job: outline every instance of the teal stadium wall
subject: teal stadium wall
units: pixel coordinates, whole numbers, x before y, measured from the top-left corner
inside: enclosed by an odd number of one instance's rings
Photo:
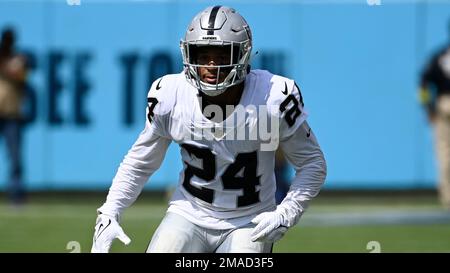
[[[269,69],[295,79],[301,88],[310,122],[319,139],[328,163],[327,189],[401,189],[434,188],[436,183],[435,159],[433,152],[432,132],[418,103],[416,93],[419,72],[434,51],[449,42],[448,24],[450,17],[450,5],[444,1],[381,1],[381,5],[368,5],[366,1],[305,1],[220,1],[225,5],[233,6],[247,19],[253,31],[255,51],[259,51],[252,67]],[[63,1],[0,1],[0,27],[13,24],[18,32],[18,45],[30,58],[32,69],[29,74],[28,89],[32,99],[27,107],[28,123],[25,130],[24,149],[25,181],[30,190],[105,189],[109,186],[119,164],[144,125],[147,90],[150,82],[162,74],[179,72],[181,68],[179,41],[192,17],[210,3],[206,1],[80,1],[80,6],[72,6]],[[176,184],[182,167],[178,147],[172,144],[160,170],[152,176],[146,188],[159,189]],[[5,189],[7,177],[7,165],[4,141],[0,140],[0,188]]]

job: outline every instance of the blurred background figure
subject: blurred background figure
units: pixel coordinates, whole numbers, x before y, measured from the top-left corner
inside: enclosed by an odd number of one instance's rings
[[[439,169],[439,195],[441,203],[445,208],[450,209],[450,43],[443,48],[437,51],[428,63],[421,75],[421,80],[419,92],[419,97],[427,113],[429,122],[433,125],[435,133],[435,147]],[[450,33],[450,20],[449,22],[449,35]]]
[[[24,57],[15,52],[15,33],[12,27],[7,27],[2,31],[0,45],[0,133],[5,141],[7,148],[9,163],[9,183],[7,188],[9,201],[15,204],[22,204],[25,198],[25,192],[22,177],[23,168],[21,157],[21,122],[22,118],[21,111],[21,107],[23,96],[23,89],[26,77],[26,63]],[[8,164],[0,164],[3,169]]]

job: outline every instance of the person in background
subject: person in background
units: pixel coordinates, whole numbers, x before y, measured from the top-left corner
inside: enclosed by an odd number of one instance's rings
[[[15,33],[12,27],[7,27],[2,31],[0,43],[0,135],[3,136],[6,144],[9,162],[10,175],[9,182],[7,186],[8,198],[14,204],[21,204],[25,199],[25,192],[22,179],[23,167],[21,157],[21,133],[22,115],[21,111],[24,92],[24,85],[27,73],[25,57],[19,54],[15,51]],[[5,164],[1,164],[0,167],[8,166]]]
[[[432,57],[421,74],[419,93],[419,98],[427,113],[429,122],[433,125],[435,134],[435,148],[437,157],[439,172],[439,184],[438,189],[440,201],[445,208],[450,209],[450,44],[439,50]]]

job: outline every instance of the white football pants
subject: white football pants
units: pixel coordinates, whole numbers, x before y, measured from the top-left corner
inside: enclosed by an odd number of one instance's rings
[[[147,253],[241,253],[268,253],[272,252],[272,243],[260,242],[252,242],[250,235],[255,224],[251,223],[245,226],[238,228],[223,230],[219,230],[203,228],[192,223],[183,217],[175,213],[168,212],[155,232],[147,249]]]

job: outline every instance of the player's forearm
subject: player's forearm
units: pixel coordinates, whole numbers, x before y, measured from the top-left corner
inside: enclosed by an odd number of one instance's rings
[[[143,132],[130,150],[121,164],[114,178],[105,203],[98,211],[114,216],[120,215],[124,209],[133,204],[151,175],[159,168],[163,160],[170,141],[170,140],[151,135],[146,135],[147,130]]]
[[[326,178],[327,168],[325,158],[315,135],[307,123],[305,122],[302,126],[298,128],[294,135],[285,141],[280,143],[286,158],[295,167],[296,175],[291,184],[290,190],[283,202],[291,202],[297,209],[302,211],[307,208],[308,202],[318,194]]]
[[[317,150],[315,155],[304,162],[301,166],[296,169],[296,175],[292,182],[290,189],[286,196],[282,202],[286,214],[292,215],[296,215],[296,217],[289,217],[292,221],[291,225],[295,224],[307,208],[310,201],[319,194],[326,177],[326,162],[321,151]]]
[[[129,168],[132,166],[127,166],[127,163],[123,162],[117,173],[109,190],[108,195],[106,201],[102,207],[97,210],[101,212],[113,216],[119,216],[123,211],[126,208],[133,204],[141,192],[146,182],[152,173],[144,172],[134,168]]]

